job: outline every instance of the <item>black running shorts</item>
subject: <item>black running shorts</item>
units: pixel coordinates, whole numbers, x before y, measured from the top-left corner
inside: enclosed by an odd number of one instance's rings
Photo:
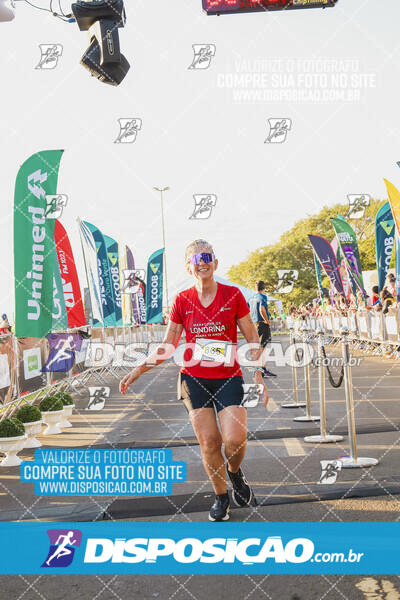
[[[263,348],[264,347],[269,343],[271,342],[271,331],[270,326],[268,323],[262,322],[258,322],[257,325],[257,329],[260,340],[260,344]]]
[[[180,375],[180,382],[178,395],[183,401],[188,411],[201,408],[214,408],[218,412],[229,406],[239,406],[243,403],[244,394],[243,385],[244,381],[242,376],[237,376],[229,378],[218,379],[204,378],[196,378],[182,372]]]

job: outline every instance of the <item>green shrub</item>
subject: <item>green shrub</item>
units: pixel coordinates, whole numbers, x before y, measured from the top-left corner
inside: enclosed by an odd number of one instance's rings
[[[0,438],[7,438],[14,437],[23,436],[25,432],[25,428],[23,423],[19,419],[11,417],[12,418],[6,418],[0,422]]]
[[[42,420],[41,419],[41,413],[38,407],[33,405],[25,405],[19,409],[16,416],[19,420],[24,423],[30,423]]]
[[[67,405],[73,405],[74,403],[74,401],[71,395],[65,392],[58,392],[55,396],[61,399],[62,402],[64,406]]]
[[[42,412],[46,412],[59,411],[63,410],[63,404],[60,398],[56,396],[50,396],[45,398],[40,402],[39,407],[41,411]]]

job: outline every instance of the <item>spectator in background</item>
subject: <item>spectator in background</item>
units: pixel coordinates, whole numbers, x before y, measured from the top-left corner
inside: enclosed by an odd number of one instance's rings
[[[6,314],[3,314],[0,321],[0,335],[2,335],[7,334],[11,332],[11,328],[9,324],[8,319]]]
[[[342,313],[346,313],[347,311],[347,303],[345,297],[341,294],[339,294],[338,297],[338,307],[337,307]]]
[[[378,286],[373,286],[372,289],[372,296],[371,301],[373,307],[378,300],[379,302],[379,290]]]
[[[328,314],[332,314],[334,311],[335,310],[332,302],[330,298],[328,298],[326,299],[325,312]]]
[[[391,293],[387,287],[384,287],[381,293],[382,312],[386,315],[390,307],[394,302],[394,297]]]
[[[356,298],[358,310],[362,310],[366,308],[366,302],[361,290],[358,289],[357,291]]]
[[[356,296],[352,293],[350,293],[350,299],[349,310],[356,311],[357,309],[357,305]]]
[[[248,303],[250,308],[251,320],[255,323],[260,340],[261,347],[264,348],[271,342],[270,316],[268,310],[268,302],[265,287],[265,281],[257,281],[257,293],[250,297]],[[276,374],[275,374],[263,367],[263,377],[276,377]]]
[[[385,286],[388,291],[394,299],[396,296],[396,284],[395,275],[391,273],[389,273],[386,278],[386,284]]]

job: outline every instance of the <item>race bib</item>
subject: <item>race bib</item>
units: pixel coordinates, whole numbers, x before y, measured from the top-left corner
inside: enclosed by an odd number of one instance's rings
[[[193,359],[201,361],[208,361],[220,363],[230,362],[231,351],[232,345],[227,342],[219,340],[212,340],[201,338],[197,338]]]

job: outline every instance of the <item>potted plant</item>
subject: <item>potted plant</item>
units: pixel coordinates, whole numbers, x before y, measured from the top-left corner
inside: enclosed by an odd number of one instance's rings
[[[36,435],[40,434],[42,429],[42,416],[41,412],[37,406],[27,404],[21,407],[18,411],[16,417],[24,424],[27,437],[24,448],[37,448],[42,446],[41,442],[36,439]]]
[[[13,417],[7,418],[0,422],[0,451],[6,455],[5,459],[1,463],[1,467],[17,466],[21,464],[21,460],[17,455],[18,452],[23,449],[26,439],[24,423]]]
[[[53,435],[62,433],[61,429],[57,425],[60,421],[62,417],[63,413],[63,404],[60,398],[56,396],[48,396],[41,401],[39,405],[40,410],[42,414],[43,419],[47,427],[43,433],[43,435]]]
[[[72,412],[75,406],[74,401],[71,395],[65,392],[59,392],[55,395],[60,398],[63,404],[64,409],[63,416],[63,420],[57,425],[61,428],[68,428],[73,426],[68,419],[72,416]]]

